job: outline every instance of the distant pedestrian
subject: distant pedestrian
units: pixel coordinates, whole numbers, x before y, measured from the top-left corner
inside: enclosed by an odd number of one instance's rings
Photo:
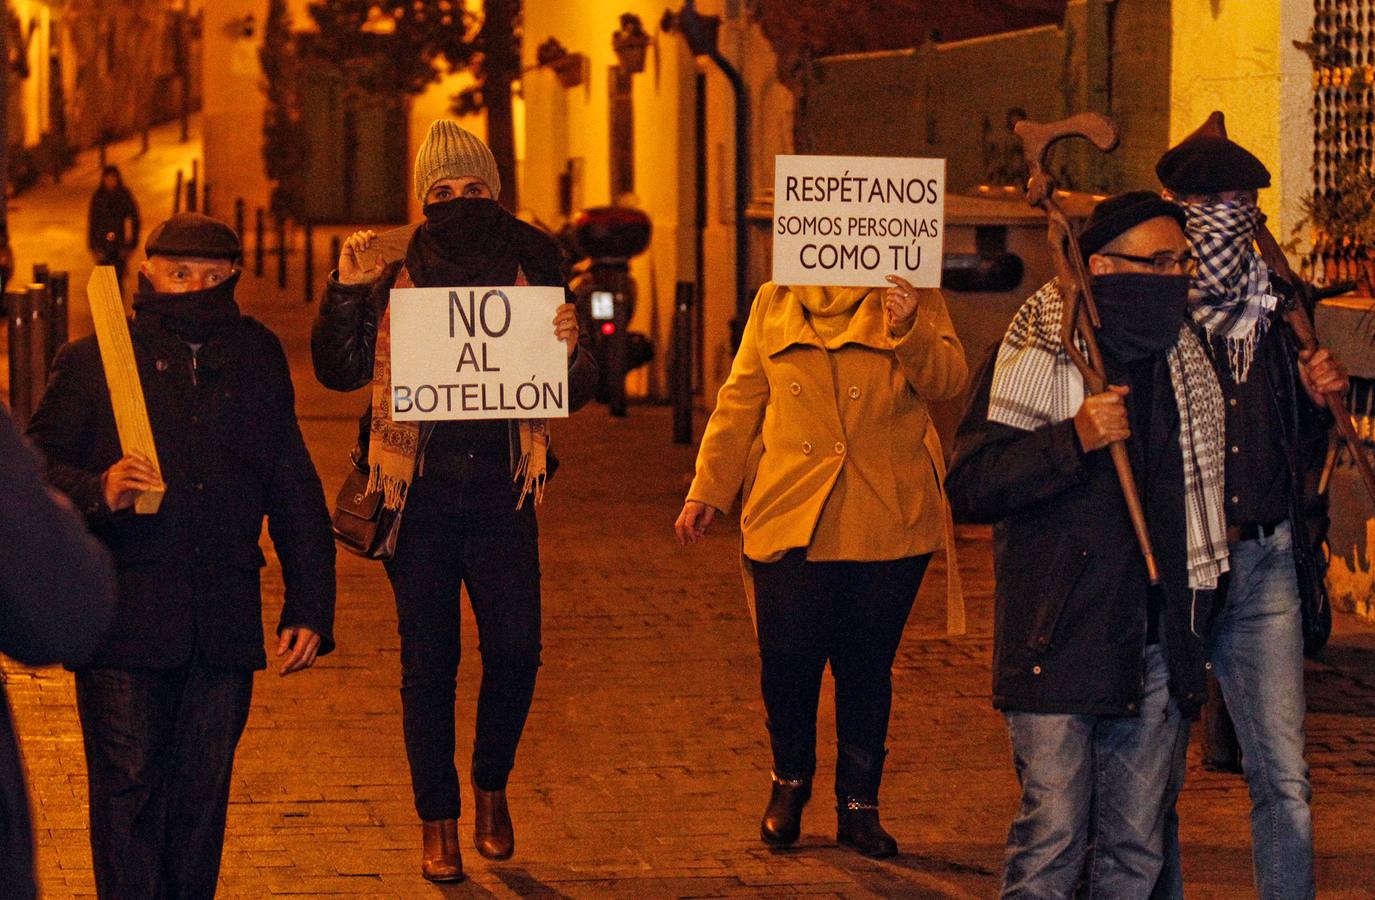
[[[113,555],[120,587],[115,625],[92,657],[76,669],[76,691],[89,774],[91,841],[97,892],[103,898],[212,898],[220,865],[234,754],[249,714],[254,670],[264,668],[259,537],[265,518],[281,567],[286,591],[275,642],[282,676],[305,669],[333,648],[334,546],[322,489],[297,423],[289,365],[280,343],[265,326],[241,314],[235,299],[241,243],[230,227],[204,216],[183,212],[154,229],[148,240],[130,330],[162,475],[142,456],[123,454],[95,337],[64,346],[28,433],[47,457],[51,481],[69,496]],[[140,516],[131,509],[140,490],[166,488],[157,514]]]
[[[501,188],[495,161],[486,144],[451,121],[434,121],[415,159],[414,189],[424,204],[425,222],[414,231],[404,258],[385,265],[375,252],[373,231],[358,232],[347,238],[314,327],[312,345],[316,376],[327,388],[349,392],[372,383],[372,403],[362,418],[354,461],[399,520],[385,567],[395,595],[401,642],[403,728],[417,813],[422,823],[422,874],[431,881],[452,882],[464,878],[457,836],[461,792],[455,762],[455,693],[460,654],[460,602],[465,585],[477,623],[483,674],[478,698],[471,778],[475,802],[474,841],[479,854],[491,859],[509,859],[515,848],[505,791],[534,692],[541,651],[540,568],[536,508],[545,480],[556,468],[545,420],[509,419],[415,423],[394,421],[390,414],[391,353],[389,299],[392,288],[522,285],[566,286],[559,248],[549,236],[514,217],[495,202]],[[580,336],[573,304],[564,303],[549,328],[567,346],[570,411],[591,400],[597,384],[597,366]]]
[[[996,579],[992,702],[1006,717],[1022,801],[1008,834],[1002,888],[1004,898],[1072,898],[1083,883],[1092,897],[1148,898],[1159,881],[1178,884],[1170,859],[1172,793],[1182,775],[1190,725],[1205,697],[1204,638],[1228,555],[1222,485],[1224,459],[1222,395],[1205,350],[1186,324],[1189,275],[1194,265],[1178,207],[1142,190],[1102,200],[1079,238],[1102,324],[1098,337],[1111,386],[1092,396],[1061,343],[1063,304],[1060,281],[1050,281],[1023,305],[981,373],[957,436],[947,487],[957,520],[993,524]],[[1151,585],[1108,446],[1126,440],[1160,574],[1160,584]]]
[[[98,265],[114,266],[121,284],[125,278],[127,259],[138,245],[141,230],[138,205],[131,191],[124,185],[120,171],[115,165],[108,165],[103,170],[100,184],[91,199],[88,216],[88,245]]]
[[[1195,133],[1162,156],[1156,167],[1167,196],[1180,202],[1199,269],[1190,289],[1191,316],[1215,367],[1226,401],[1226,512],[1232,564],[1226,602],[1210,640],[1209,659],[1233,723],[1253,809],[1250,817],[1255,886],[1261,900],[1313,897],[1316,892],[1309,775],[1305,755],[1304,619],[1319,623],[1325,600],[1320,566],[1306,527],[1304,471],[1314,457],[1322,458],[1333,421],[1323,396],[1349,387],[1346,370],[1328,350],[1303,351],[1283,315],[1284,304],[1302,301],[1302,285],[1285,283],[1263,260],[1255,244],[1266,220],[1258,205],[1258,190],[1270,186],[1270,174],[1258,157],[1221,134]]]
[[[892,698],[891,669],[907,620],[932,553],[943,545],[946,519],[940,476],[944,460],[927,404],[957,396],[968,378],[965,359],[940,290],[917,290],[895,275],[889,289],[763,285],[754,302],[729,378],[721,389],[698,454],[696,476],[675,527],[680,543],[692,543],[742,495],[743,553],[754,602],[761,663],[761,685],[773,755],[772,793],[760,825],[763,840],[780,847],[797,841],[816,766],[816,719],[822,675],[829,661],[835,683],[837,755],[835,783],[839,841],[870,857],[892,856],[898,845],[880,824],[878,805]]]
[[[0,651],[27,665],[81,664],[95,648],[109,624],[115,608],[115,579],[109,556],[100,543],[88,534],[80,515],[62,498],[52,495],[45,486],[38,457],[24,441],[6,411],[0,407],[0,521]],[[33,868],[33,839],[29,818],[29,802],[18,745],[8,704],[0,685],[0,883],[0,894],[12,900],[27,900],[36,896]]]

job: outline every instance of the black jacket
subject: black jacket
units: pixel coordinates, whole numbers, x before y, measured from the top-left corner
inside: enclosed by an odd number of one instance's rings
[[[107,552],[87,533],[79,514],[56,501],[45,486],[37,457],[20,435],[6,412],[0,407],[0,495],[4,498],[0,505],[0,651],[28,665],[80,662],[93,650],[108,626],[115,608],[115,575]],[[35,896],[32,838],[23,770],[6,696],[0,691],[0,883],[4,897],[26,898]]]
[[[103,259],[110,260],[125,256],[138,245],[141,228],[138,206],[131,192],[121,184],[113,190],[107,190],[101,187],[93,194],[88,211],[88,247]]]
[[[251,670],[265,667],[259,570],[265,563],[258,543],[264,517],[282,566],[286,593],[279,627],[308,627],[322,635],[321,655],[331,650],[335,595],[334,544],[321,484],[308,454],[294,413],[294,393],[286,357],[276,337],[262,324],[244,317],[193,355],[188,345],[147,318],[138,318],[130,327],[166,492],[157,515],[111,514],[105,504],[99,479],[122,455],[97,343],[92,336],[67,345],[59,354],[47,389],[28,432],[48,460],[50,481],[70,496],[114,557],[119,581],[119,604],[115,625],[88,665],[115,668],[172,668],[194,657],[207,667]]]
[[[993,704],[1001,709],[1049,713],[1108,715],[1135,715],[1142,697],[1148,580],[1112,462],[1107,451],[1081,452],[1072,419],[1028,432],[987,420],[994,357],[983,368],[957,435],[946,488],[957,520],[994,524],[996,574],[993,679]],[[1205,694],[1205,636],[1214,601],[1213,592],[1194,592],[1188,587],[1182,457],[1179,448],[1179,419],[1166,366],[1155,367],[1150,446],[1129,442],[1135,470],[1146,475],[1143,502],[1160,572],[1165,605],[1160,636],[1170,662],[1169,688],[1187,715],[1195,714]]]
[[[318,316],[312,329],[312,356],[317,379],[328,389],[346,392],[364,387],[372,380],[376,331],[403,263],[397,260],[388,265],[375,283],[350,286],[338,281],[336,272],[328,279]],[[531,286],[555,286],[567,289],[560,252],[554,241],[533,227],[521,223],[521,266]],[[574,355],[569,359],[569,412],[585,406],[594,396],[599,372],[587,336],[583,334]],[[370,406],[361,417],[355,461],[361,469],[366,466],[371,419]],[[514,427],[508,429],[512,472],[520,454],[517,432]],[[426,421],[421,428],[421,456],[436,423]],[[558,465],[551,448],[548,470],[551,477]]]

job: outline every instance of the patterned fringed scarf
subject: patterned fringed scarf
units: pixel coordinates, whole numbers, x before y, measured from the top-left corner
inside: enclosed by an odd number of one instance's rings
[[[1167,360],[1180,418],[1180,443],[1184,468],[1189,584],[1194,590],[1216,589],[1218,577],[1229,568],[1224,499],[1225,453],[1223,395],[1208,355],[1191,329],[1185,324]],[[988,420],[1027,431],[1072,418],[1085,398],[1084,380],[1060,342],[1063,303],[1056,279],[1050,281],[1023,305],[1012,321],[997,353],[989,400]]]
[[[1191,284],[1190,301],[1194,320],[1212,337],[1220,337],[1225,341],[1232,378],[1238,383],[1246,382],[1253,361],[1256,347],[1266,331],[1279,301],[1272,293],[1269,270],[1254,247],[1254,237],[1262,219],[1260,208],[1247,201],[1228,201],[1209,205],[1185,205],[1188,233],[1199,268]]]
[[[371,384],[371,426],[369,438],[369,455],[370,473],[367,492],[382,490],[385,508],[398,511],[403,509],[410,485],[415,475],[420,448],[421,425],[417,422],[398,422],[391,417],[391,308],[389,303],[377,328],[373,376]],[[523,419],[517,421],[521,454],[512,477],[522,482],[516,508],[521,508],[527,496],[533,496],[536,507],[542,502],[547,474],[548,449],[550,441],[548,422],[542,419]],[[414,285],[404,265],[396,278],[394,288],[408,288]],[[516,282],[517,287],[529,284],[523,272],[518,272]]]

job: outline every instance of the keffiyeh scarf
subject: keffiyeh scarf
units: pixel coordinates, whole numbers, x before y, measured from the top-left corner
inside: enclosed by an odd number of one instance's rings
[[[1253,361],[1256,347],[1267,330],[1279,299],[1271,293],[1270,272],[1254,247],[1254,237],[1263,217],[1259,208],[1249,201],[1240,200],[1201,205],[1185,205],[1188,235],[1200,266],[1191,286],[1190,299],[1193,318],[1211,338],[1218,337],[1224,339],[1232,377],[1238,384],[1246,381]]]
[[[1167,359],[1180,419],[1180,445],[1183,461],[1187,533],[1187,563],[1190,587],[1196,590],[1215,589],[1220,575],[1229,568],[1224,499],[1225,451],[1223,397],[1212,362],[1193,331],[1185,324]],[[1026,431],[1072,418],[1086,398],[1083,378],[1060,343],[1063,302],[1057,280],[1050,281],[1022,306],[1012,321],[997,352],[988,405],[988,420]]]

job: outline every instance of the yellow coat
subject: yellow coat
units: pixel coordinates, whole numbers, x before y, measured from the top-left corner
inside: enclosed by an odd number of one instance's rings
[[[811,560],[886,560],[933,552],[944,543],[943,457],[926,402],[956,397],[966,383],[969,370],[939,289],[920,290],[917,317],[907,334],[890,336],[883,306],[884,288],[815,288],[766,285],[757,294],[730,376],[720,391],[698,454],[696,476],[687,497],[725,511],[743,490],[742,525],[745,557],[762,562],[775,560],[792,548],[806,547]]]

